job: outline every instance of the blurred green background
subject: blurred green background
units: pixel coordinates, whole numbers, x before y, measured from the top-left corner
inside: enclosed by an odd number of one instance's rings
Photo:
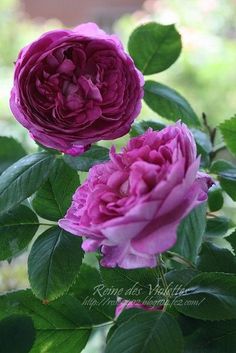
[[[83,21],[95,21],[106,30],[117,33],[126,46],[130,32],[138,25],[148,21],[155,21],[165,24],[175,23],[182,36],[183,46],[182,54],[176,63],[168,70],[155,76],[157,80],[166,84],[180,92],[191,104],[200,117],[205,112],[211,125],[215,126],[236,113],[236,0],[230,0],[138,0],[86,0],[87,5],[83,2],[78,0],[58,1],[54,0],[37,2],[33,0],[0,0],[0,127],[1,135],[13,136],[19,140],[29,152],[35,150],[36,146],[30,139],[26,131],[13,118],[9,108],[9,98],[13,77],[14,62],[20,49],[45,31],[65,26],[73,26]],[[28,286],[26,270],[26,255],[23,254],[9,265],[6,261],[0,264],[0,290],[4,291]],[[84,352],[89,353],[96,347],[96,353],[103,352],[100,331]],[[144,105],[141,119],[154,119],[155,115]],[[229,208],[232,215],[235,211]]]

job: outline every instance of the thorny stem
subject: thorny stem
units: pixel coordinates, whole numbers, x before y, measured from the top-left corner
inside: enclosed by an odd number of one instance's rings
[[[206,114],[203,111],[202,116],[202,117],[204,125],[206,128],[209,134],[212,145],[214,145],[216,134],[216,128],[214,128],[212,129],[208,123]]]

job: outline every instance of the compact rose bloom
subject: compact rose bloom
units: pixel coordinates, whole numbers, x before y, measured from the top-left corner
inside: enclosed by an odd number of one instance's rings
[[[126,147],[119,154],[112,148],[110,152],[110,161],[92,167],[84,184],[78,188],[74,195],[72,204],[65,217],[59,223],[62,228],[76,235],[87,237],[82,246],[85,251],[94,251],[100,247],[103,254],[102,265],[108,267],[118,266],[124,268],[154,267],[157,263],[156,255],[164,252],[169,249],[175,244],[177,227],[182,219],[196,206],[206,201],[208,188],[213,184],[209,176],[198,172],[200,159],[196,157],[196,146],[192,134],[185,125],[179,122],[174,125],[168,127],[159,132],[155,132],[150,129],[144,134],[130,140]]]
[[[14,86],[11,93],[10,105],[13,113],[17,120],[30,131],[31,136],[40,143],[48,147],[54,148],[66,153],[74,155],[81,153],[92,143],[104,139],[110,140],[122,136],[128,132],[132,123],[139,113],[141,108],[141,99],[143,95],[143,78],[141,74],[135,67],[133,61],[129,55],[125,53],[121,43],[115,35],[108,35],[91,22],[79,26],[72,30],[57,30],[46,33],[37,40],[23,49],[20,53],[16,63],[14,79]]]

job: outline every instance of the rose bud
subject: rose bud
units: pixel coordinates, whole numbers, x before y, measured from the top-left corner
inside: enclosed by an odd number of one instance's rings
[[[126,54],[119,39],[114,35],[107,34],[92,23],[88,23],[79,26],[72,30],[56,30],[45,33],[39,39],[22,49],[16,62],[14,78],[14,86],[11,93],[10,106],[15,117],[24,127],[28,129],[32,138],[43,145],[73,155],[78,155],[88,148],[90,144],[103,139],[108,140],[120,137],[128,132],[132,123],[139,113],[141,108],[141,99],[143,95],[143,78],[140,72],[136,69],[130,56]]]

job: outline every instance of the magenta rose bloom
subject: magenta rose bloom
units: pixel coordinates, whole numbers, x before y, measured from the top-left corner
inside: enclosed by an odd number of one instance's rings
[[[115,316],[116,318],[125,310],[136,308],[137,309],[141,309],[147,311],[152,311],[150,312],[157,311],[161,311],[163,310],[163,306],[152,306],[137,302],[125,300],[122,300],[117,306],[115,312]]]
[[[92,23],[87,23],[79,26],[72,30],[59,30],[51,31],[43,35],[37,40],[23,49],[20,53],[16,63],[14,79],[14,86],[11,93],[10,105],[13,113],[17,120],[30,131],[31,136],[40,143],[48,147],[54,148],[66,153],[74,155],[81,153],[92,143],[104,139],[108,140],[117,138],[127,133],[132,123],[139,113],[141,108],[141,99],[143,95],[143,78],[141,74],[135,67],[133,61],[129,55],[125,53],[121,43],[116,36],[107,34]]]
[[[196,156],[196,147],[194,139],[191,133],[185,125],[179,122],[156,133],[150,129],[144,134],[130,140],[126,147],[119,154],[112,148],[110,152],[110,161],[92,167],[84,184],[78,188],[73,197],[73,202],[66,215],[59,223],[62,228],[76,235],[87,237],[82,246],[85,251],[94,251],[100,247],[104,258],[100,261],[103,266],[129,268],[153,267],[157,264],[156,255],[164,252],[169,249],[175,244],[177,227],[182,219],[196,206],[206,201],[208,189],[212,183],[211,179],[206,174],[198,173],[200,158]]]

